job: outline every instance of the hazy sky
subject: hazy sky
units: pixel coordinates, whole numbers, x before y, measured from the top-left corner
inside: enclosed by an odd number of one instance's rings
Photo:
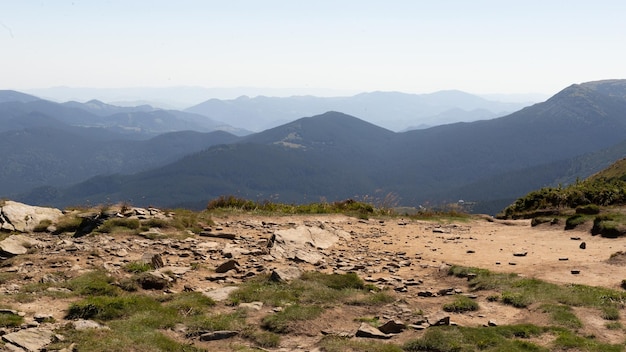
[[[388,90],[423,93],[446,89],[457,89],[473,93],[553,93],[573,83],[610,78],[626,78],[626,1],[528,0],[521,1],[441,0],[418,1],[314,0],[187,1],[183,0],[73,0],[0,0],[0,89],[23,89],[59,86],[82,87],[155,87],[174,86],[304,88],[326,88],[354,91]]]

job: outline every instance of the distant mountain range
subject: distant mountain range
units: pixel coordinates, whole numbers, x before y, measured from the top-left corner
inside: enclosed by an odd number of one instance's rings
[[[128,201],[136,205],[203,208],[211,198],[230,194],[257,200],[272,200],[297,203],[354,198],[380,202],[389,195],[404,206],[437,205],[462,199],[475,205],[474,211],[495,213],[523,194],[540,187],[584,178],[626,155],[626,80],[610,80],[571,85],[547,100],[499,118],[470,122],[458,122],[425,129],[395,132],[346,113],[333,111],[298,119],[260,132],[239,137],[225,132],[199,133],[182,132],[170,133],[154,138],[131,138],[110,126],[131,122],[114,116],[157,116],[156,112],[192,123],[191,112],[177,113],[141,107],[129,110],[93,101],[80,105],[33,101],[50,109],[45,112],[23,108],[34,102],[9,101],[0,104],[0,126],[15,126],[0,136],[6,160],[0,171],[6,186],[0,184],[0,192],[23,202],[60,206]],[[86,121],[101,121],[98,111],[117,123],[89,128],[76,125],[82,112]],[[409,97],[390,92],[389,116]],[[464,108],[472,108],[476,100],[468,98]],[[446,103],[443,95],[431,99]],[[385,94],[361,95],[382,98]]]
[[[487,100],[464,92],[451,90],[427,94],[410,94],[395,92],[380,92],[364,93],[348,97],[329,97],[297,96],[284,98],[259,96],[254,98],[244,96],[231,100],[211,99],[187,109],[184,111],[200,114],[236,126],[245,126],[249,130],[260,131],[287,123],[303,116],[313,116],[329,111],[339,111],[359,118],[382,127],[395,131],[427,127],[458,122],[464,122],[494,118],[519,110],[531,103],[505,103]]]

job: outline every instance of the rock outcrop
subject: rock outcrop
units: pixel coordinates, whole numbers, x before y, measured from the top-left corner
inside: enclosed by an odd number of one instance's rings
[[[26,205],[26,204],[8,200],[6,201],[0,202],[0,229],[6,231],[30,232],[34,231],[37,225],[44,220],[48,220],[52,223],[57,221],[63,214],[59,209]]]

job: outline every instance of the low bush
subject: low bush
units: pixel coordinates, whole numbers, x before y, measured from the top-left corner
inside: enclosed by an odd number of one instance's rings
[[[577,214],[570,216],[566,219],[565,228],[565,230],[568,230],[576,228],[579,225],[583,224],[587,219],[582,215],[577,213]]]
[[[478,303],[474,300],[468,297],[464,296],[457,296],[454,301],[450,303],[444,304],[443,309],[444,311],[449,312],[461,313],[471,311],[475,311],[479,309]]]
[[[594,204],[586,204],[588,205],[577,206],[575,210],[576,214],[595,215],[600,213],[600,208],[598,205]]]

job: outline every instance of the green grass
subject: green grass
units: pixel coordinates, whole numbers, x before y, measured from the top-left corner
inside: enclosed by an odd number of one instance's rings
[[[566,219],[565,228],[565,230],[568,230],[573,229],[582,224],[586,222],[589,219],[585,216],[580,214],[575,214],[571,216],[570,216]]]
[[[83,219],[73,214],[67,214],[58,220],[55,225],[56,229],[55,233],[74,232],[78,229]]]
[[[532,325],[509,325],[511,326],[485,327],[430,327],[421,338],[404,343],[403,349],[408,352],[419,351],[458,352],[467,352],[480,350],[489,351],[548,351],[548,350],[528,341],[520,340],[541,335],[547,331],[546,329]]]
[[[551,317],[552,322],[556,324],[567,328],[574,329],[582,328],[583,324],[578,318],[572,311],[571,307],[563,305],[553,304],[544,304],[539,308],[545,313],[549,313]]]
[[[611,344],[603,343],[594,339],[593,337],[585,337],[577,335],[568,330],[560,330],[555,332],[557,336],[556,340],[554,342],[555,350],[589,351],[590,352],[616,352],[623,351],[625,345],[621,344]]]
[[[244,282],[235,292],[231,293],[230,298],[232,303],[260,301],[273,306],[282,306],[290,303],[327,305],[346,301],[354,298],[356,294],[371,294],[363,282],[356,274],[327,274],[316,272],[306,272],[300,278],[289,283],[278,283],[270,280],[268,276],[260,276]],[[362,297],[366,301],[368,297]],[[383,298],[378,295],[378,299]]]
[[[322,307],[315,305],[304,305],[294,304],[286,307],[281,311],[265,317],[262,321],[262,327],[267,330],[276,333],[284,334],[292,331],[294,322],[308,320],[312,320],[320,316],[323,311]]]
[[[19,316],[20,315],[9,313],[0,313],[0,327],[19,327],[24,321],[23,317]]]
[[[366,341],[350,339],[333,336],[325,336],[319,343],[320,348],[325,352],[401,352],[404,350],[399,346],[394,344],[375,341]]]
[[[154,269],[150,263],[136,262],[129,262],[124,265],[123,268],[126,272],[133,273],[137,273],[146,272]]]
[[[94,230],[94,232],[105,233],[124,232],[129,230],[133,231],[140,228],[140,223],[138,219],[120,218],[115,217],[113,218],[107,219],[104,223]]]
[[[211,211],[220,210],[231,210],[248,211],[277,214],[325,214],[338,213],[366,217],[369,215],[380,214],[385,211],[382,209],[377,209],[371,204],[350,199],[342,201],[313,203],[296,205],[297,204],[290,204],[276,203],[268,201],[259,202],[237,197],[232,196],[221,196],[210,201],[207,206],[207,210]]]
[[[475,311],[479,309],[478,303],[474,300],[465,296],[459,295],[461,296],[456,296],[453,302],[449,303],[443,305],[443,310],[447,312],[463,313],[464,312]]]
[[[469,280],[469,285],[472,291],[489,290],[501,291],[501,302],[520,308],[524,308],[536,303],[547,304],[545,303],[590,307],[605,310],[612,308],[621,308],[626,302],[626,292],[600,287],[573,284],[565,285],[559,285],[532,278],[523,278],[513,274],[495,273],[482,269],[453,266],[449,270],[449,274],[459,277],[466,277],[470,274],[476,275]]]
[[[76,294],[84,296],[92,295],[101,296],[117,296],[121,291],[118,287],[114,286],[114,278],[110,276],[103,270],[96,270],[77,277],[66,282],[64,286],[72,291]]]

